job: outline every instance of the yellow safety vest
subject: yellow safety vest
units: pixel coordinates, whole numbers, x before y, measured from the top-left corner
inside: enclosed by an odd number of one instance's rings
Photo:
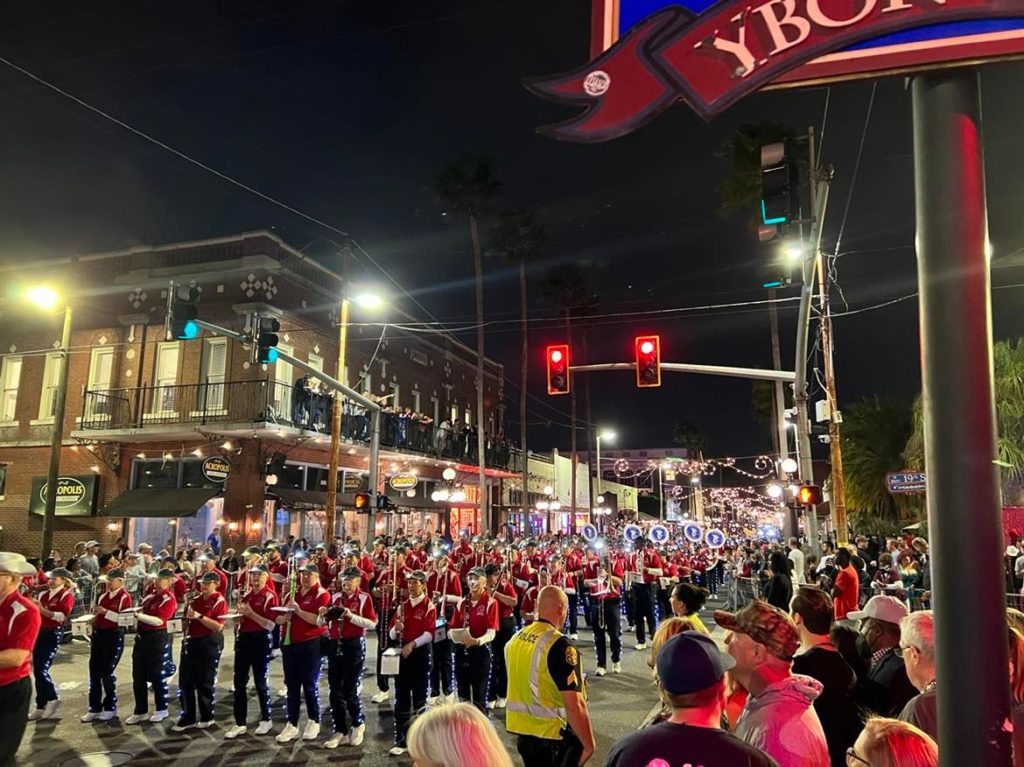
[[[506,645],[505,652],[508,675],[508,692],[506,716],[506,729],[512,733],[535,736],[544,739],[561,740],[561,730],[567,725],[567,717],[561,694],[550,675],[547,663],[548,653],[554,643],[563,635],[549,623],[537,620],[516,633]]]

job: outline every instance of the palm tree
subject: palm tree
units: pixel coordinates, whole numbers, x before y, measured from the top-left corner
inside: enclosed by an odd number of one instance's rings
[[[477,438],[481,520],[487,530],[496,530],[491,514],[486,477],[485,456],[486,447],[484,409],[484,313],[482,248],[479,229],[479,219],[490,212],[494,199],[500,192],[500,184],[495,177],[492,166],[488,160],[479,157],[463,156],[445,165],[442,169],[436,182],[436,193],[453,209],[468,216],[470,238],[472,244],[476,294],[477,356]]]
[[[704,437],[694,422],[690,421],[686,421],[676,425],[673,434],[673,440],[675,444],[683,447],[687,452],[687,458],[699,457],[702,454],[704,446]]]
[[[527,407],[527,393],[529,362],[528,333],[527,265],[541,257],[546,239],[546,230],[534,210],[518,210],[505,213],[497,221],[493,239],[496,248],[504,257],[507,263],[518,268],[520,288],[521,343],[520,410],[519,414],[523,513],[528,515]]]
[[[794,131],[775,123],[742,124],[728,141],[724,143],[717,153],[718,157],[729,163],[731,172],[718,186],[719,214],[726,216],[741,212],[755,213],[761,190],[761,149],[763,145],[779,142],[792,137]]]
[[[851,404],[843,413],[842,447],[845,494],[849,508],[863,518],[872,517],[889,522],[897,522],[920,502],[910,496],[895,496],[888,491],[885,474],[905,469],[904,449],[912,432],[912,414],[907,409],[873,397]]]

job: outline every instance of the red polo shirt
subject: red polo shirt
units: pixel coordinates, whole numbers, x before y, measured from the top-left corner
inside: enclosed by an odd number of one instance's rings
[[[269,582],[262,590],[258,590],[246,597],[241,597],[259,617],[273,622],[278,614],[271,609],[279,604],[278,596]],[[269,631],[246,615],[242,620],[239,629],[240,633],[259,632]]]
[[[114,592],[106,591],[98,598],[97,605],[105,610],[117,613],[126,611],[133,606],[133,600],[129,593],[123,587]],[[114,629],[118,628],[117,623],[111,621],[104,615],[100,615],[95,618],[93,623],[94,629]],[[98,587],[97,583],[94,587]]]
[[[443,595],[462,597],[462,592],[461,583],[456,573],[450,570],[446,570],[443,574],[439,574],[436,570],[429,573],[427,580],[427,593],[432,597],[437,597]]]
[[[606,580],[599,585],[592,585],[588,587],[591,598],[600,600],[613,599],[621,597],[621,586],[613,586],[610,580]],[[589,562],[584,569],[584,580],[593,580],[598,578],[598,571],[604,564],[600,562]],[[624,573],[621,563],[613,561],[607,575],[623,579]]]
[[[330,594],[318,584],[304,593],[300,590],[296,592],[295,601],[301,611],[318,614],[320,608],[329,605],[331,600]],[[293,614],[291,618],[290,638],[292,643],[297,643],[321,637],[326,634],[326,626],[309,623]]]
[[[227,574],[221,570],[216,568],[211,571],[203,571],[193,578],[191,586],[191,590],[195,592],[201,592],[201,581],[206,572],[214,572],[219,576],[220,582],[218,592],[223,595],[228,593],[229,580]],[[177,597],[177,590],[175,590],[176,595]]]
[[[177,607],[177,601],[173,593],[169,590],[161,592],[155,592],[146,596],[141,602],[141,613],[155,617],[161,621],[159,625],[152,625],[139,621],[137,628],[138,632],[152,632],[167,629],[167,621],[174,617]]]
[[[433,604],[425,596],[420,599],[419,604],[413,605],[409,599],[402,602],[399,610],[392,619],[389,631],[394,627],[399,611],[402,616],[404,625],[402,634],[399,638],[402,645],[408,644],[425,633],[433,637],[436,626],[436,611]]]
[[[32,667],[32,650],[37,640],[41,624],[41,616],[36,605],[16,590],[0,603],[0,650],[18,649],[28,651],[25,661],[16,668],[0,669],[0,687],[10,684],[30,675]]]
[[[520,608],[524,625],[528,625],[534,622],[532,618],[527,617],[527,613],[534,612],[536,605],[536,601],[539,591],[539,586],[531,586],[524,594]]]
[[[518,599],[518,593],[516,589],[511,583],[505,581],[498,584],[494,591],[497,593]],[[515,609],[497,600],[499,607],[499,619],[511,618]]]
[[[223,626],[224,622],[224,617],[227,613],[227,602],[221,593],[215,592],[209,595],[202,594],[191,601],[191,609],[204,617],[215,620]],[[188,625],[188,637],[193,638],[205,637],[212,635],[214,631],[196,619],[190,619]]]
[[[69,620],[74,607],[75,597],[71,589],[65,586],[56,591],[48,590],[40,595],[39,600],[43,608],[51,612],[61,613],[65,616],[63,621],[58,621],[41,616],[41,629],[55,629],[61,627]]]
[[[288,582],[288,565],[286,561],[282,559],[275,562],[270,563],[266,566],[270,574],[270,581],[277,596],[280,598]]]
[[[452,621],[452,628],[469,628],[470,635],[479,639],[489,628],[497,632],[499,625],[499,605],[498,601],[485,592],[477,602],[472,602],[471,597],[466,597],[459,602]]]
[[[339,608],[347,608],[353,614],[367,619],[376,622],[377,616],[370,595],[358,589],[351,597],[340,591],[335,594],[332,600],[332,605]],[[368,630],[355,624],[348,620],[338,619],[329,622],[329,636],[333,639],[363,638]]]

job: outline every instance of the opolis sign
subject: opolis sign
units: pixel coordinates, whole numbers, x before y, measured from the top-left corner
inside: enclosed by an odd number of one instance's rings
[[[525,84],[534,93],[565,104],[586,107],[582,115],[539,131],[557,139],[586,143],[610,140],[641,127],[679,99],[685,101],[702,117],[708,120],[753,91],[917,71],[1024,55],[1024,0],[736,0],[668,2],[664,0],[594,0],[592,62],[562,75],[529,79]]]

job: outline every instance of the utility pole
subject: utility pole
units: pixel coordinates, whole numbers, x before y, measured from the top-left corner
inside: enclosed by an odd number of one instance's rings
[[[782,462],[789,457],[787,426],[784,415],[785,407],[785,398],[783,382],[776,379],[773,390],[773,415],[775,426],[773,437],[776,444],[778,459],[776,463],[777,476],[784,487],[787,476],[782,467]],[[778,313],[776,303],[777,289],[770,288],[768,293],[769,299],[769,312],[771,331],[772,354],[773,370],[782,371]],[[784,534],[788,537],[799,537],[796,511],[794,507],[783,505],[785,515]]]
[[[325,545],[329,546],[335,533],[339,462],[339,455],[341,443],[343,396],[341,390],[334,390],[333,398],[330,451],[326,495],[325,530]],[[347,385],[345,374],[348,320],[349,312],[349,298],[345,296],[340,300],[339,315],[339,339],[337,373],[337,378]],[[368,540],[374,539],[373,530],[368,530]],[[342,290],[347,292],[347,286],[343,285]]]
[[[845,546],[848,542],[848,531],[846,517],[845,491],[840,436],[841,414],[838,407],[833,355],[833,340],[829,298],[828,273],[824,266],[824,257],[819,247],[816,256],[816,263],[819,285],[819,304],[820,324],[829,425],[829,439],[831,470],[831,486],[830,503],[832,522],[836,532],[838,546]]]
[[[57,488],[59,480],[60,462],[63,437],[70,362],[70,353],[73,313],[70,303],[65,302],[61,342],[61,362],[57,389],[54,395],[54,418],[52,430],[41,541],[41,562],[49,557],[52,549],[56,510]]]

